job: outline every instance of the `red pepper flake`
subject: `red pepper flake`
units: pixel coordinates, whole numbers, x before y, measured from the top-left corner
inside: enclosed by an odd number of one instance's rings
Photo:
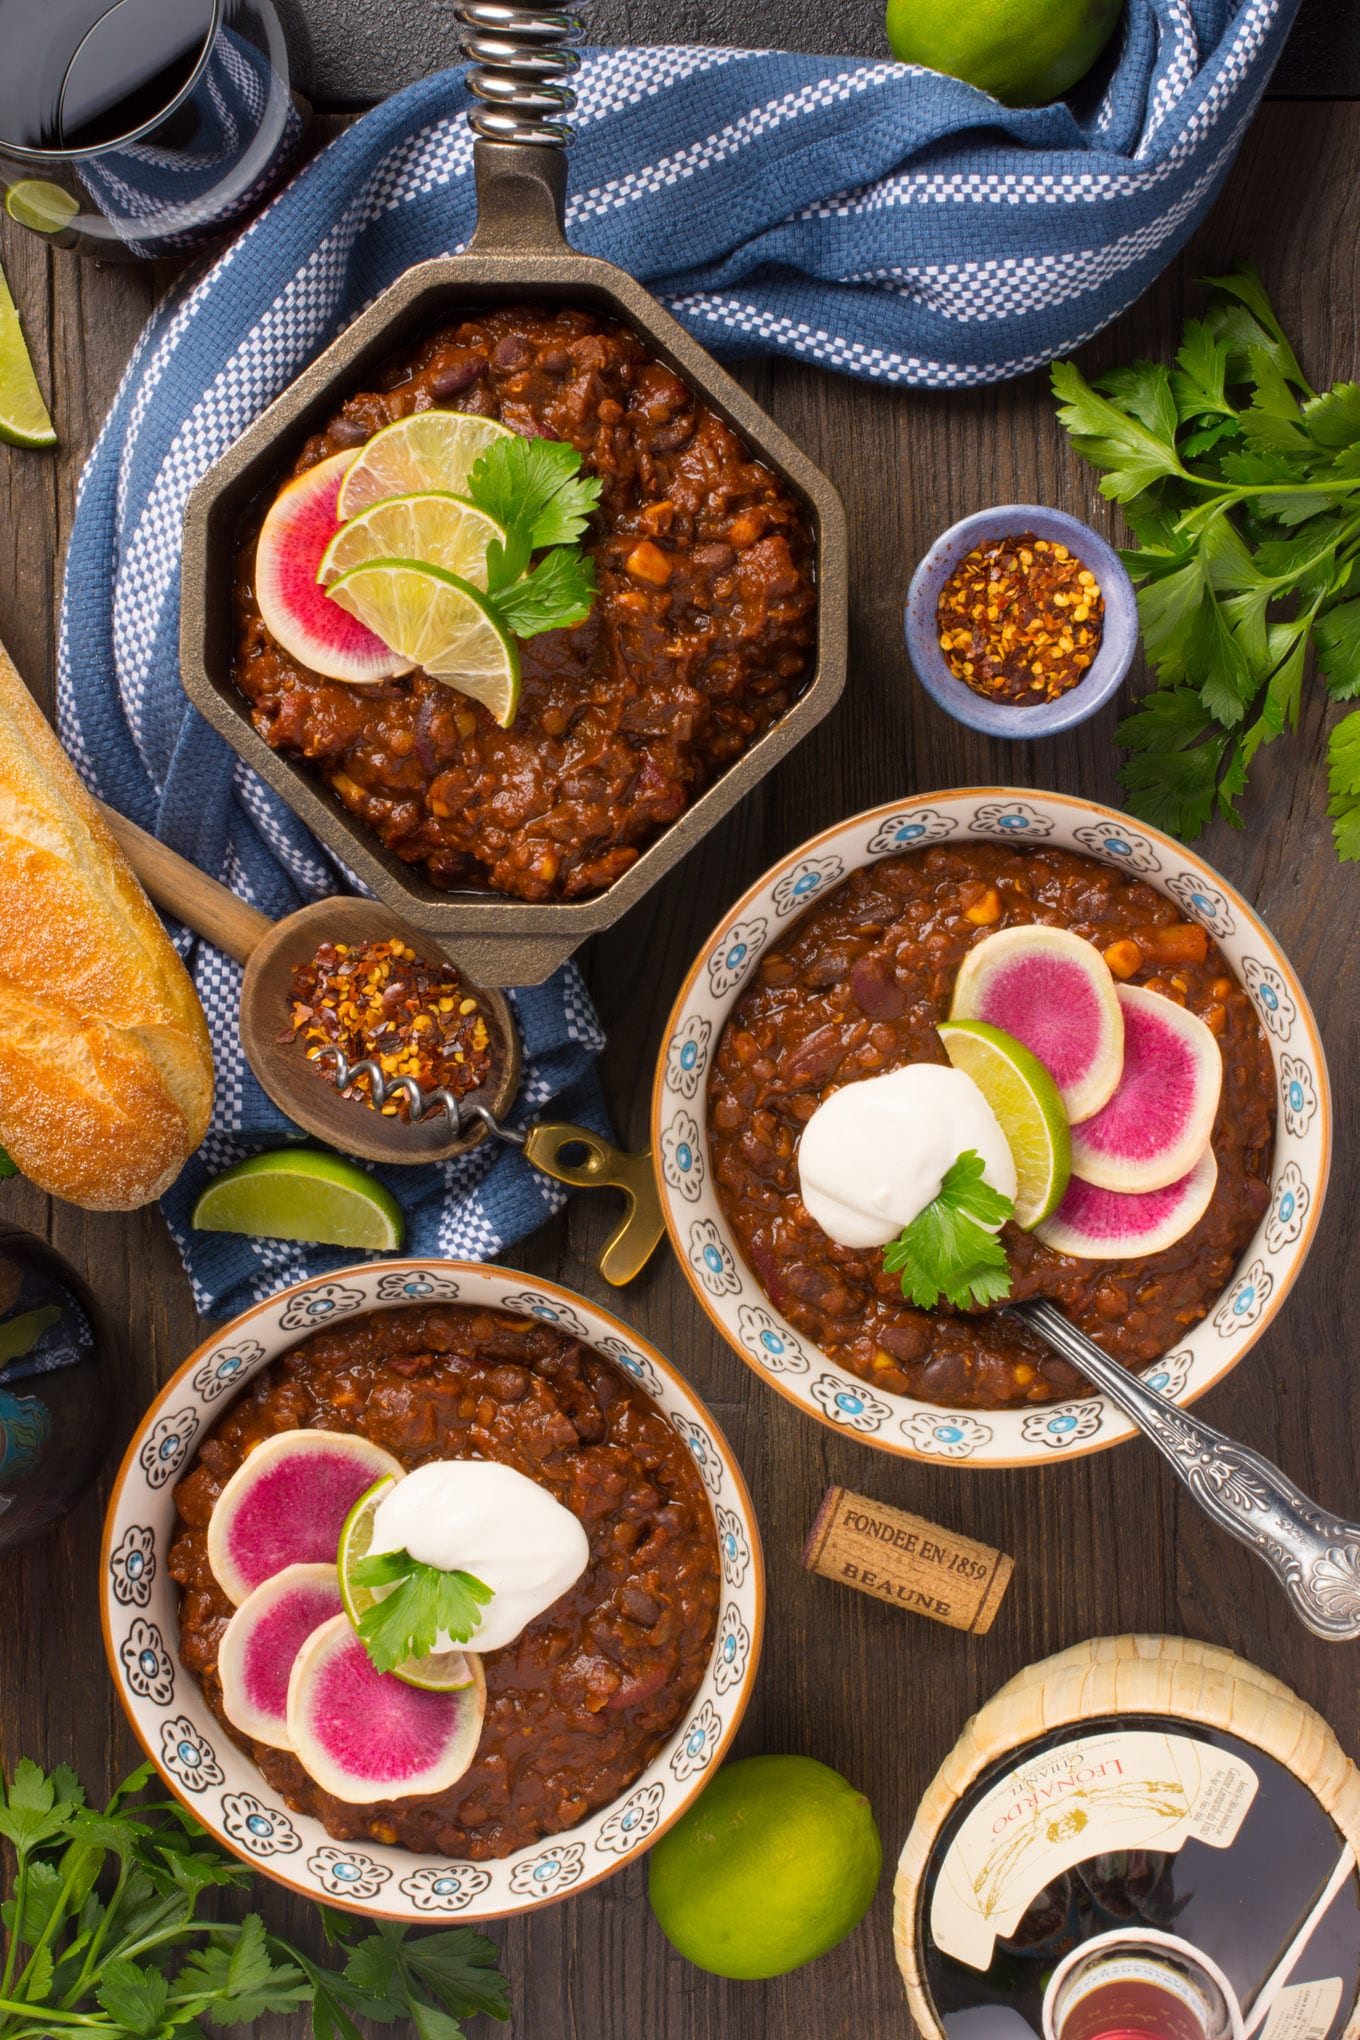
[[[487,1083],[492,1067],[491,1038],[484,1015],[451,963],[421,959],[400,938],[360,946],[322,943],[311,961],[294,969],[290,985],[292,1036],[308,1048],[337,1045],[351,1064],[372,1058],[388,1078],[411,1077],[426,1091],[445,1087],[461,1098]],[[373,1109],[372,1088],[368,1074],[360,1073],[342,1094]],[[410,1117],[406,1093],[397,1092],[381,1109],[385,1116]]]
[[[1104,600],[1095,576],[1066,546],[1027,533],[984,542],[964,557],[943,587],[936,610],[940,647],[953,674],[981,696],[1009,705],[1026,706],[1054,700],[1080,681],[1097,656],[1103,631]]]

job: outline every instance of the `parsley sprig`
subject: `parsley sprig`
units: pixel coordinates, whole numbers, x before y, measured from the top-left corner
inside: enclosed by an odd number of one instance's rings
[[[493,1590],[465,1570],[446,1571],[412,1558],[405,1549],[366,1556],[352,1569],[355,1582],[370,1589],[391,1588],[364,1611],[356,1627],[375,1669],[382,1673],[432,1652],[442,1631],[457,1642],[469,1642],[481,1621],[481,1608],[493,1599]]]
[[[956,1309],[981,1308],[1009,1295],[1011,1284],[1009,1264],[998,1234],[990,1229],[1014,1215],[1013,1201],[984,1182],[984,1161],[975,1150],[960,1155],[944,1176],[939,1193],[883,1252],[886,1271],[901,1274],[903,1295],[921,1309],[933,1308],[943,1298]]]
[[[513,435],[496,439],[474,465],[466,483],[467,498],[504,527],[507,541],[493,540],[488,549],[488,601],[505,630],[522,639],[582,622],[589,613],[595,594],[595,565],[577,544],[601,496],[600,480],[580,475],[581,456],[572,444]],[[530,561],[537,552],[543,555],[529,572]]]
[[[388,1922],[367,1933],[353,1917],[320,1909],[327,1943],[343,1951],[342,1967],[324,1966],[269,1930],[256,1912],[232,1921],[198,1916],[206,1897],[246,1887],[251,1872],[224,1856],[191,1815],[169,1799],[145,1796],[156,1775],[148,1763],[124,1782],[102,1809],[89,1807],[76,1774],[63,1765],[48,1773],[26,1758],[0,1786],[0,1834],[13,1846],[15,1871],[3,1908],[3,1962],[0,1966],[0,2040],[97,2035],[109,2040],[206,2040],[207,2028],[254,2025],[267,2014],[308,2006],[315,2040],[362,2040],[357,2020],[408,2027],[423,2040],[460,2040],[462,2019],[479,2012],[508,2018],[508,1992],[493,1943],[465,1926],[416,1936]]]
[[[1243,264],[1231,275],[1210,279],[1206,317],[1187,322],[1174,367],[1142,361],[1087,382],[1069,361],[1051,371],[1061,419],[1079,453],[1105,471],[1100,490],[1121,505],[1139,543],[1123,557],[1137,583],[1142,638],[1159,683],[1119,727],[1130,754],[1120,774],[1133,812],[1189,840],[1217,813],[1241,827],[1236,807],[1258,749],[1296,727],[1310,648],[1323,685],[1337,702],[1360,696],[1360,383],[1344,383],[1321,395],[1310,388],[1253,265]],[[1339,858],[1360,860],[1360,710],[1335,724],[1329,742],[1329,811]]]

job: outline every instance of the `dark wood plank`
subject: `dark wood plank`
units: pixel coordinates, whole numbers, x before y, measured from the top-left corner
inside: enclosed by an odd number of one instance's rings
[[[751,1482],[765,1536],[771,1588],[765,1664],[739,1749],[808,1751],[839,1767],[871,1794],[889,1855],[882,1894],[866,1928],[810,1971],[767,1985],[727,1985],[690,1969],[666,1947],[647,1910],[643,1865],[533,1921],[495,1929],[514,1988],[514,2040],[561,2034],[576,2040],[755,2040],[794,2029],[814,2040],[885,2040],[908,2029],[888,1938],[890,1870],[923,1788],[969,1712],[1024,1663],[1085,1636],[1131,1628],[1173,1630],[1224,1642],[1293,1683],[1360,1753],[1353,1654],[1306,1637],[1265,1575],[1183,1501],[1151,1452],[1136,1445],[1067,1466],[994,1474],[892,1461],[806,1421],[756,1381],[710,1328],[666,1251],[621,1300],[604,1289],[592,1266],[611,1219],[609,1200],[584,1197],[512,1258],[616,1306],[684,1367],[728,1431]],[[910,790],[1004,779],[1114,798],[1113,714],[1058,742],[1028,748],[981,741],[936,712],[912,682],[902,645],[899,610],[912,565],[938,529],[963,512],[1003,498],[1053,500],[1114,528],[1089,476],[1066,453],[1042,379],[949,398],[863,387],[785,363],[750,366],[743,377],[843,488],[853,534],[854,654],[850,684],[836,715],[585,961],[611,1037],[605,1073],[622,1130],[644,1140],[650,1079],[670,1003],[691,958],[737,891],[802,838],[857,808]],[[1287,1309],[1240,1371],[1209,1398],[1209,1416],[1278,1458],[1319,1499],[1354,1509],[1360,1416],[1350,1392],[1349,1330],[1338,1305],[1360,1278],[1353,1214],[1360,1192],[1356,1091],[1348,1057],[1360,984],[1355,871],[1336,868],[1323,815],[1322,756],[1328,714],[1311,694],[1299,736],[1262,756],[1242,835],[1218,827],[1204,848],[1262,909],[1298,966],[1330,1047],[1338,1110],[1337,1168],[1317,1244]],[[1254,251],[1315,381],[1353,373],[1360,356],[1356,250],[1349,209],[1360,170],[1360,108],[1276,105],[1262,113],[1219,207],[1186,256],[1087,356],[1092,365],[1171,348],[1198,275]],[[40,690],[49,684],[60,538],[69,527],[73,481],[150,298],[144,276],[55,263],[11,232],[0,245],[56,396],[65,445],[60,461],[0,451],[0,631]],[[74,1758],[96,1783],[130,1761],[133,1749],[100,1657],[96,1613],[97,1497],[53,1538],[7,1560],[0,1578],[0,1757]],[[991,1634],[974,1640],[908,1618],[799,1572],[797,1551],[828,1481],[838,1480],[970,1531],[1017,1556],[1017,1576]],[[0,1212],[51,1235],[88,1275],[120,1325],[118,1448],[150,1395],[198,1335],[186,1284],[155,1212],[117,1220],[52,1209],[26,1185],[0,1188]],[[302,1905],[267,1894],[268,1915],[287,1931],[310,1931]],[[278,2020],[261,2031],[301,2036],[305,2024]]]
[[[459,30],[451,0],[388,0],[380,10],[364,0],[280,0],[297,47],[300,76],[322,104],[364,105],[459,59]],[[588,38],[593,44],[692,44],[762,48],[774,43],[785,49],[879,58],[887,55],[883,0],[786,0],[774,15],[765,0],[595,0],[583,10]],[[1360,12],[1335,0],[1305,0],[1270,87],[1272,97],[1360,97]]]

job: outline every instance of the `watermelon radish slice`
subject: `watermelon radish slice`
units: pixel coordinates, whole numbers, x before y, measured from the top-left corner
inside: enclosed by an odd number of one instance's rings
[[[360,685],[376,683],[412,669],[373,632],[333,601],[317,579],[321,560],[340,527],[335,508],[341,484],[356,454],[347,450],[325,460],[286,484],[266,515],[258,539],[255,566],[255,590],[265,627],[286,653],[320,676]]]
[[[1124,1021],[1112,974],[1095,947],[1068,930],[1035,924],[1002,929],[978,942],[966,956],[956,978],[950,1020],[981,1020],[1015,1037],[1042,1062],[1056,1082],[1070,1123],[1077,1124],[1098,1111],[1114,1093],[1122,1070]]]
[[[208,1522],[207,1553],[212,1571],[227,1597],[238,1606],[262,1583],[294,1564],[327,1563],[334,1569],[341,1530],[352,1506],[381,1475],[404,1472],[396,1458],[366,1438],[318,1429],[279,1432],[256,1447],[227,1482]]]
[[[1147,1193],[1126,1193],[1097,1187],[1073,1175],[1059,1209],[1034,1229],[1038,1238],[1055,1252],[1081,1259],[1107,1261],[1156,1254],[1179,1240],[1201,1220],[1213,1197],[1218,1172],[1212,1149],[1206,1149],[1191,1171],[1171,1186]]]
[[[336,1566],[324,1564],[290,1565],[255,1589],[237,1609],[220,1640],[218,1662],[224,1708],[230,1722],[246,1736],[274,1747],[290,1749],[286,1718],[289,1678],[299,1650],[313,1632],[343,1609]]]
[[[1072,1129],[1072,1171],[1097,1187],[1126,1192],[1152,1192],[1182,1180],[1209,1144],[1220,1098],[1224,1062],[1217,1041],[1203,1021],[1168,998],[1139,987],[1120,984],[1116,993],[1124,1016],[1124,1063],[1119,1085],[1105,1107]]]
[[[467,1657],[475,1675],[473,1685],[454,1691],[432,1691],[376,1671],[347,1616],[342,1614],[315,1630],[298,1653],[289,1682],[286,1725],[296,1757],[322,1790],[347,1803],[362,1804],[447,1791],[469,1768],[479,1742],[486,1703],[486,1685],[479,1657]]]

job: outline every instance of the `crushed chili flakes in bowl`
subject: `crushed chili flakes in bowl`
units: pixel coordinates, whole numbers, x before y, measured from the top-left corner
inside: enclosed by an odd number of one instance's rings
[[[983,697],[1016,707],[1055,700],[1079,683],[1096,658],[1103,632],[1104,599],[1095,574],[1065,545],[1026,533],[982,542],[961,560],[942,588],[937,607],[937,629],[942,653],[955,676]]]
[[[373,1058],[388,1078],[411,1077],[424,1090],[446,1088],[459,1098],[481,1088],[490,1078],[493,1062],[492,1038],[485,1017],[452,963],[422,959],[399,938],[360,945],[323,943],[310,961],[294,968],[291,980],[291,1035],[313,1056],[325,1047],[337,1047],[351,1064]],[[374,1107],[370,1077],[360,1071],[341,1094]],[[409,1101],[403,1092],[379,1107],[383,1115],[409,1119]]]

